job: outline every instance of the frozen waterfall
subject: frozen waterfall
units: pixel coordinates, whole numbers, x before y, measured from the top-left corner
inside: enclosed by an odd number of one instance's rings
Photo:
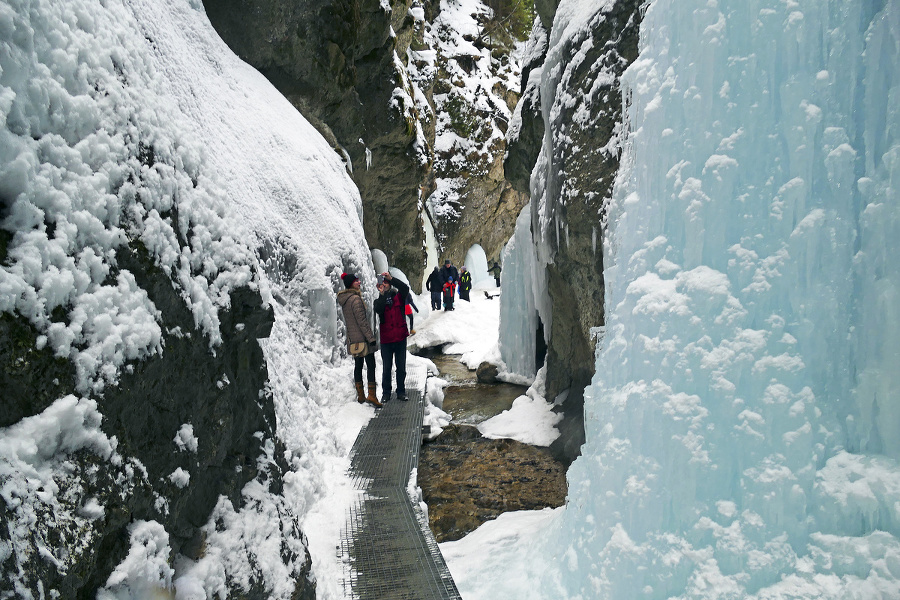
[[[560,572],[548,574],[544,586],[580,598],[900,598],[900,266],[900,1],[654,0],[641,23],[641,55],[625,74],[629,134],[604,239],[607,326],[585,407],[586,446],[569,472],[570,494],[555,546]],[[563,1],[554,28],[570,16]]]

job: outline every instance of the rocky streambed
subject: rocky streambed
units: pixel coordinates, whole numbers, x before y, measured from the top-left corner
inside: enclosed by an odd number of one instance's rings
[[[428,509],[430,526],[438,542],[457,540],[505,511],[530,510],[563,505],[566,495],[565,465],[553,458],[547,448],[537,447],[507,439],[493,440],[482,437],[476,425],[511,407],[514,400],[525,392],[524,387],[501,383],[492,385],[477,383],[474,374],[449,354],[430,357],[441,371],[441,376],[452,383],[445,390],[444,410],[453,416],[453,422],[435,439],[424,444],[419,454],[418,482]]]

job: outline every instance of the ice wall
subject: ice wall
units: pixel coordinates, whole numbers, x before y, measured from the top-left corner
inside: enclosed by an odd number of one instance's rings
[[[372,249],[371,251],[375,272],[379,274],[388,271],[390,267],[390,264],[385,253],[380,249]]]
[[[500,329],[499,334],[501,357],[510,373],[532,379],[536,373],[535,355],[536,345],[536,335],[539,319],[539,305],[549,306],[546,297],[546,286],[544,270],[538,267],[535,248],[531,233],[531,204],[524,207],[517,219],[514,234],[502,252],[501,286],[503,291],[500,297]],[[549,322],[549,315],[545,313],[544,320]]]
[[[487,271],[489,267],[485,253],[482,247],[478,244],[474,244],[469,249],[466,254],[464,262],[461,266],[465,266],[472,276],[472,282],[473,288],[489,284],[494,285],[494,279],[492,274]]]
[[[723,0],[657,0],[649,4],[641,30],[641,55],[625,74],[629,134],[604,239],[607,325],[585,406],[586,445],[569,472],[569,500],[556,545],[561,572],[549,571],[544,584],[556,597],[607,598],[900,598],[900,464],[898,272],[900,139],[900,2]],[[560,13],[579,8],[575,1],[561,3]]]

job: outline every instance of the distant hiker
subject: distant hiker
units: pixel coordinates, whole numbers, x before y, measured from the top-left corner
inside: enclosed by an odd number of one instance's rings
[[[447,283],[451,277],[455,283],[459,281],[459,274],[456,268],[449,259],[445,259],[444,264],[441,270],[442,281],[442,285]]]
[[[409,321],[409,335],[413,335],[416,333],[414,327],[414,320],[413,309],[417,314],[419,311],[413,300],[413,294],[409,293],[407,297],[407,301],[405,307],[405,314]]]
[[[467,270],[465,266],[462,266],[459,281],[459,296],[461,300],[470,301],[469,293],[472,288],[472,282],[471,273]]]
[[[444,285],[443,289],[444,311],[450,311],[454,310],[454,299],[456,284],[452,276]]]
[[[347,332],[347,342],[349,351],[354,358],[354,379],[357,395],[357,401],[361,403],[368,402],[377,407],[382,407],[376,396],[375,352],[376,346],[376,340],[369,322],[360,289],[360,281],[353,273],[342,273],[341,278],[346,288],[337,294],[337,298],[342,310]],[[367,370],[368,396],[364,394],[362,372],[364,362]]]
[[[380,343],[383,366],[382,401],[388,401],[392,387],[391,373],[394,364],[396,364],[397,400],[407,401],[405,384],[406,370],[406,340],[409,334],[406,324],[405,312],[406,300],[409,294],[409,288],[407,284],[385,272],[378,277],[379,296],[374,302],[374,310],[380,321]]]
[[[501,268],[497,261],[494,261],[493,266],[489,270],[493,275],[495,279],[496,285],[498,287],[500,287],[500,280]]]
[[[430,291],[431,295],[431,306],[432,310],[439,310],[441,307],[441,295],[443,282],[440,270],[438,266],[435,266],[432,273],[429,276],[426,282],[426,289]]]

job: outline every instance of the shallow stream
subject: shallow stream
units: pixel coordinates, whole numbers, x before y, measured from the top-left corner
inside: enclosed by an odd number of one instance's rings
[[[508,439],[494,440],[481,437],[476,425],[510,408],[516,398],[525,393],[526,387],[506,383],[490,384],[477,383],[475,374],[452,355],[428,356],[440,370],[442,378],[451,383],[445,390],[443,410],[453,417],[452,423],[434,440],[424,444],[419,455],[418,482],[429,510],[429,523],[437,541],[441,542],[459,539],[485,522],[507,511],[540,509],[549,506],[559,506],[564,502],[566,493],[565,466],[553,458],[547,448],[532,446]]]
[[[459,362],[458,355],[441,355],[430,357],[440,371],[443,378],[452,384],[446,388],[443,410],[452,415],[454,424],[476,425],[511,408],[514,400],[525,393],[526,387],[507,383],[489,384],[478,383],[474,371],[470,371],[465,365]]]

